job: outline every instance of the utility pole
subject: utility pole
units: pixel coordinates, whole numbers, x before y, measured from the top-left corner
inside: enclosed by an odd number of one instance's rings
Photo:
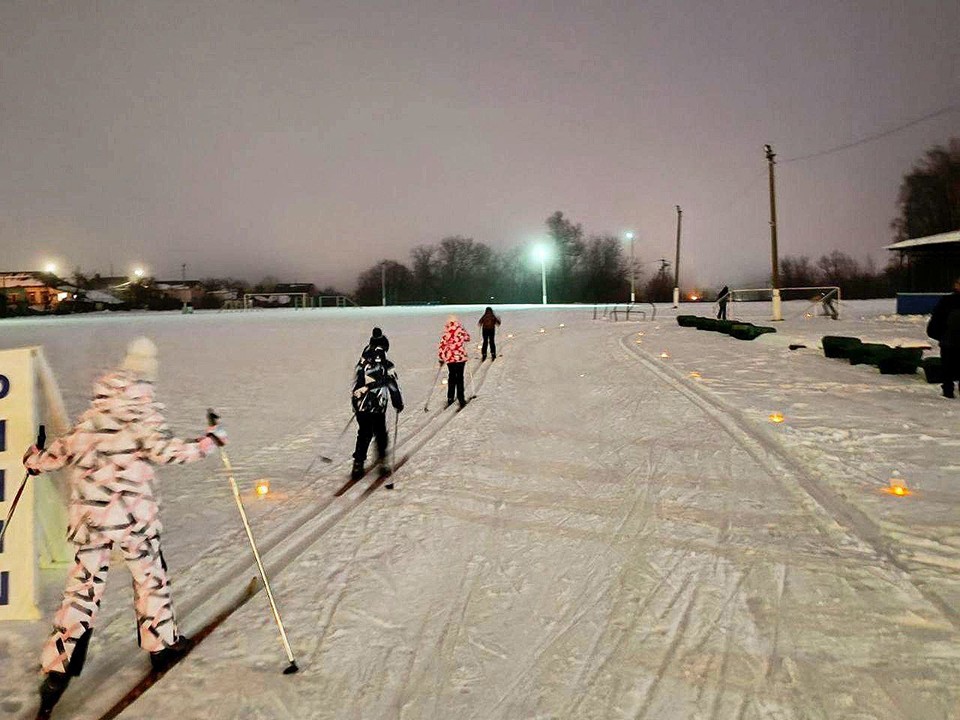
[[[676,204],[677,218],[676,253],[675,260],[675,279],[673,295],[673,307],[678,309],[680,297],[679,272],[680,264],[680,251],[681,233],[682,211],[680,206]]]
[[[774,169],[776,156],[770,144],[764,146],[768,164],[770,207],[771,249],[772,273],[772,321],[782,321],[782,314],[779,277],[777,237],[776,203],[775,196],[775,178]]]
[[[386,293],[386,261],[381,263],[381,278],[382,300],[382,306],[387,306]]]

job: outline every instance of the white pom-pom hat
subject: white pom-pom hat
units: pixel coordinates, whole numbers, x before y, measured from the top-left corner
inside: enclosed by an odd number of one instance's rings
[[[157,347],[149,338],[139,337],[131,342],[128,346],[126,356],[121,367],[138,378],[152,382],[157,381],[158,370]]]

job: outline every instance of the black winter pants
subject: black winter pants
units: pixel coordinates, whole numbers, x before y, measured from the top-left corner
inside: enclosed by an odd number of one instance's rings
[[[464,377],[465,362],[453,362],[447,363],[448,373],[447,400],[449,406],[453,401],[455,394],[457,399],[461,405],[465,404]]]
[[[484,328],[482,332],[483,343],[482,348],[482,358],[486,359],[489,344],[489,346],[492,358],[495,359],[497,355],[495,339],[496,329],[492,328],[488,329]]]
[[[356,462],[365,463],[371,441],[375,436],[379,460],[386,457],[388,446],[388,435],[386,425],[386,413],[358,412],[356,416],[358,425],[358,432],[355,451],[353,457]]]
[[[960,380],[960,347],[949,347],[941,346],[940,350],[942,373],[942,388],[945,394],[953,395],[954,390],[954,382]]]
[[[717,315],[718,320],[727,320],[727,301],[722,301],[719,303],[719,307]]]

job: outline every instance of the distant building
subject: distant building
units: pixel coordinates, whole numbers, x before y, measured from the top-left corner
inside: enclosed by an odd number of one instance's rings
[[[153,285],[154,289],[158,291],[162,296],[175,299],[183,303],[192,305],[196,304],[204,297],[205,293],[204,289],[199,281],[168,281],[156,280]]]
[[[904,270],[902,284],[897,290],[906,293],[941,293],[950,291],[955,281],[960,275],[960,230],[925,237],[910,239],[888,245],[885,249],[899,253]]]
[[[274,293],[293,294],[306,294],[314,298],[318,294],[315,284],[311,283],[281,283],[276,285],[273,291]]]
[[[7,305],[26,305],[35,309],[48,310],[54,309],[60,301],[68,297],[68,293],[58,287],[64,282],[52,274],[32,271],[23,272],[0,272],[0,291],[5,297]]]

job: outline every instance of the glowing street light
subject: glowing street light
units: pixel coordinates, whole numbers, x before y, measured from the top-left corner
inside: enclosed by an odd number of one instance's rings
[[[541,267],[542,289],[542,304],[547,305],[547,292],[545,266],[546,261],[549,256],[550,252],[547,246],[543,244],[539,244],[533,248],[533,252],[535,259],[539,260]]]
[[[141,267],[136,267],[133,272],[134,275],[138,280],[143,278],[145,273],[144,269]]]
[[[631,231],[625,233],[626,238],[630,243],[630,302],[635,303],[635,272],[634,249],[634,242],[635,234]]]
[[[52,262],[48,262],[44,267],[45,272],[52,275],[56,274],[57,270],[56,264]]]

